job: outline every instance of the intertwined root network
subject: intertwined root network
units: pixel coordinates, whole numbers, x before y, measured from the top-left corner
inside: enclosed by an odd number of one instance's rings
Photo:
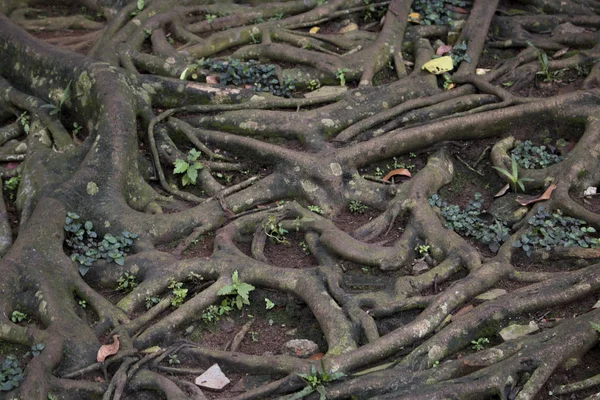
[[[590,309],[600,288],[599,251],[593,247],[536,248],[528,259],[540,268],[524,268],[521,238],[531,229],[527,221],[545,210],[578,219],[592,228],[600,228],[600,216],[580,200],[585,189],[600,183],[599,2],[531,0],[499,5],[499,1],[447,2],[445,10],[457,10],[464,20],[450,25],[408,23],[420,1],[317,0],[243,4],[202,1],[137,1],[112,9],[106,2],[80,1],[97,19],[75,13],[38,18],[27,0],[0,2],[0,118],[0,171],[5,179],[20,177],[19,189],[0,203],[0,309],[0,341],[26,346],[45,345],[39,356],[23,358],[24,380],[9,396],[25,399],[118,398],[150,389],[169,399],[203,399],[205,395],[185,377],[198,374],[216,362],[228,373],[270,375],[272,381],[235,397],[239,399],[275,398],[304,390],[307,383],[297,374],[344,373],[340,381],[324,382],[327,398],[476,399],[490,398],[533,399],[550,389],[557,396],[594,387],[597,377],[556,387],[552,377],[557,370],[576,367],[599,340],[590,322],[600,322],[599,310]],[[252,355],[201,346],[187,338],[189,326],[200,323],[203,312],[224,299],[219,291],[231,287],[233,275],[251,286],[290,295],[307,306],[319,325],[327,346],[322,362],[281,355]],[[430,205],[430,197],[460,180],[458,187],[479,174],[497,184],[503,179],[533,196],[556,184],[549,199],[531,205],[494,252],[448,228],[439,208]],[[68,212],[92,223],[99,236],[129,232],[139,235],[128,252],[102,258],[92,251],[85,254],[94,261],[84,277],[64,237],[74,240],[64,228]],[[512,168],[511,151],[519,138],[536,140],[541,129],[571,140],[571,149],[560,162],[538,169]],[[523,320],[578,303],[578,315],[545,324],[537,333],[502,342],[497,334],[513,320]],[[466,49],[448,82],[421,68],[452,35]],[[294,269],[269,259],[267,246],[283,253],[289,231],[300,237],[315,263]],[[367,171],[400,158],[422,160],[409,180],[388,180]],[[528,88],[548,87],[562,75],[576,72],[579,76],[567,94],[523,97]],[[358,290],[348,284],[350,264],[385,278],[385,284]],[[353,230],[337,222],[349,206],[356,212],[368,207],[373,218]],[[103,364],[95,363],[98,347],[119,334],[120,350]],[[475,162],[455,155],[452,150],[466,145],[490,146]],[[209,235],[215,236],[210,256],[189,256],[188,248]],[[34,32],[80,28],[84,34],[35,39],[22,28]],[[305,98],[297,93],[340,84],[351,87]],[[486,302],[474,298],[500,285],[510,292]],[[132,290],[115,301],[115,281],[136,282]],[[10,320],[15,309],[31,317],[28,324]],[[414,261],[427,254],[428,268],[413,272]],[[185,367],[162,363],[170,354],[185,360]],[[382,327],[389,317],[403,320],[391,330]],[[345,19],[361,25],[340,34]],[[261,91],[253,76],[267,77]],[[553,58],[547,56],[567,47],[571,51]]]

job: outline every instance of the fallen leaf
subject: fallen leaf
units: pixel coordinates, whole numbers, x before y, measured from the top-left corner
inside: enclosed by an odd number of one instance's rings
[[[102,377],[98,376],[97,375],[94,379],[94,381],[101,383],[105,382],[105,381]]]
[[[552,193],[556,188],[556,184],[553,183],[546,189],[542,195],[537,198],[527,200],[520,197],[517,197],[516,201],[520,204],[524,206],[541,201],[550,199]]]
[[[209,75],[207,76],[206,77],[206,83],[211,84],[218,84],[218,81],[216,77],[214,76]]]
[[[447,4],[445,6],[447,9],[456,13],[463,14],[469,14],[469,11],[463,8],[454,6]]]
[[[457,311],[454,315],[453,313],[453,318],[455,318],[459,316],[467,313],[472,310],[473,310],[474,306],[470,304],[466,306]]]
[[[489,72],[491,71],[491,69],[479,68],[476,69],[476,74],[479,75],[484,75]]]
[[[408,14],[408,21],[413,23],[420,24],[420,14],[415,12]]]
[[[113,343],[111,344],[102,345],[98,351],[97,356],[97,361],[100,362],[104,362],[104,361],[107,357],[115,354],[118,352],[120,343],[118,339],[119,335],[113,335]]]
[[[147,354],[152,354],[157,352],[161,350],[161,347],[159,346],[152,346],[140,351],[140,353]]]
[[[308,360],[319,360],[323,358],[324,354],[325,353],[316,353],[308,358]]]
[[[389,181],[391,177],[396,176],[403,176],[411,178],[410,177],[412,176],[410,172],[406,169],[401,168],[399,169],[395,169],[389,172],[382,179],[386,181]]]
[[[316,34],[320,29],[320,27],[315,27],[317,26],[313,27],[309,30],[310,35],[311,34]]]
[[[452,50],[452,46],[443,44],[444,45],[439,46],[437,50],[436,51],[436,55],[438,56],[442,56],[447,53],[448,53]]]
[[[551,57],[555,59],[561,57],[566,54],[569,50],[569,48],[567,47],[564,48],[559,50]]]
[[[437,75],[453,70],[453,62],[451,56],[444,56],[442,57],[436,58],[429,61],[423,65],[422,69],[426,70],[431,73]]]
[[[342,34],[358,30],[358,25],[355,23],[349,23],[340,29],[338,33]]]
[[[511,185],[507,184],[501,188],[494,196],[495,197],[499,197],[503,196],[507,192]]]

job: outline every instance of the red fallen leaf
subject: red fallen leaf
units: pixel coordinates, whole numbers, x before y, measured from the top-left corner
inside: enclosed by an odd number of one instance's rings
[[[324,354],[325,353],[316,353],[308,358],[308,360],[319,360],[323,358]]]
[[[20,162],[9,162],[4,164],[4,166],[8,169],[13,169],[17,168],[20,164]]]
[[[395,176],[399,176],[412,177],[411,173],[406,169],[402,168],[398,168],[400,169],[395,169],[389,172],[382,179],[386,181],[389,181],[391,177]]]
[[[511,185],[507,184],[499,190],[494,196],[495,197],[499,197],[503,196],[507,192]]]
[[[216,77],[215,76],[207,75],[206,78],[206,83],[211,84],[218,84],[218,81]]]
[[[445,7],[449,10],[460,14],[469,14],[469,11],[463,8],[454,6],[448,4],[447,3]]]
[[[113,335],[113,342],[112,344],[108,344],[102,345],[98,351],[97,356],[97,361],[100,362],[104,362],[104,361],[107,357],[115,354],[118,352],[120,343],[118,339],[119,335]]]
[[[452,50],[452,46],[448,45],[441,45],[436,51],[436,55],[439,56],[441,56],[445,54],[450,52]]]
[[[537,198],[531,199],[524,199],[520,197],[517,197],[516,201],[520,204],[524,206],[541,201],[550,199],[552,193],[556,188],[556,184],[552,183],[544,192],[544,193]]]
[[[94,381],[101,383],[105,382],[105,381],[102,377],[98,376],[97,375],[94,379]]]
[[[454,315],[453,313],[453,317],[457,317],[461,315],[465,314],[472,310],[474,308],[473,305],[470,304],[466,306],[457,311]]]

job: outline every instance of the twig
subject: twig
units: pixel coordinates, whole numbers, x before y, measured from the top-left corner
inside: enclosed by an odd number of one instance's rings
[[[475,163],[474,162],[473,168],[476,168],[478,165],[484,158],[486,154],[490,149],[491,151],[491,146],[487,146],[483,151]]]
[[[485,176],[485,174],[479,171],[472,167],[466,162],[459,157],[461,156],[456,155],[456,158],[464,165],[470,170],[476,173],[481,176]]]

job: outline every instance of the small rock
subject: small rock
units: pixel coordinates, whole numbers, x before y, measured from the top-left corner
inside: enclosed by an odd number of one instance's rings
[[[597,194],[597,187],[590,186],[584,191],[583,195],[586,196],[591,196]]]
[[[503,289],[501,289],[495,288],[497,289],[492,289],[475,297],[475,299],[483,301],[492,300],[507,293],[507,291]]]
[[[551,36],[560,36],[566,34],[581,34],[581,33],[585,32],[585,28],[581,27],[578,27],[574,25],[569,22],[558,25],[553,31],[552,30]]]
[[[214,364],[201,375],[195,379],[195,384],[202,388],[211,390],[220,391],[231,382],[223,373],[220,368],[218,364]]]
[[[538,331],[539,327],[534,321],[530,321],[529,325],[511,325],[503,329],[499,333],[504,341],[512,340],[529,334]]]
[[[511,225],[519,221],[525,217],[528,211],[528,208],[520,205],[516,202],[517,195],[514,193],[510,193],[502,197],[495,199],[492,203],[488,211],[493,216],[497,219],[509,225]]]
[[[288,336],[296,336],[297,334],[298,329],[296,328],[289,330],[284,333]]]
[[[226,333],[230,333],[234,331],[235,327],[235,322],[229,316],[221,321],[220,326],[221,330],[225,332]]]
[[[304,97],[309,98],[313,98],[317,97],[333,95],[340,94],[347,91],[349,89],[345,86],[341,86],[323,86],[320,88],[311,92],[304,94]]]
[[[281,352],[285,354],[301,358],[307,358],[320,351],[317,344],[309,340],[305,339],[294,339],[285,343],[282,347]]]
[[[412,267],[413,273],[418,274],[425,271],[429,270],[429,266],[426,261],[422,258],[417,260],[416,260]]]

